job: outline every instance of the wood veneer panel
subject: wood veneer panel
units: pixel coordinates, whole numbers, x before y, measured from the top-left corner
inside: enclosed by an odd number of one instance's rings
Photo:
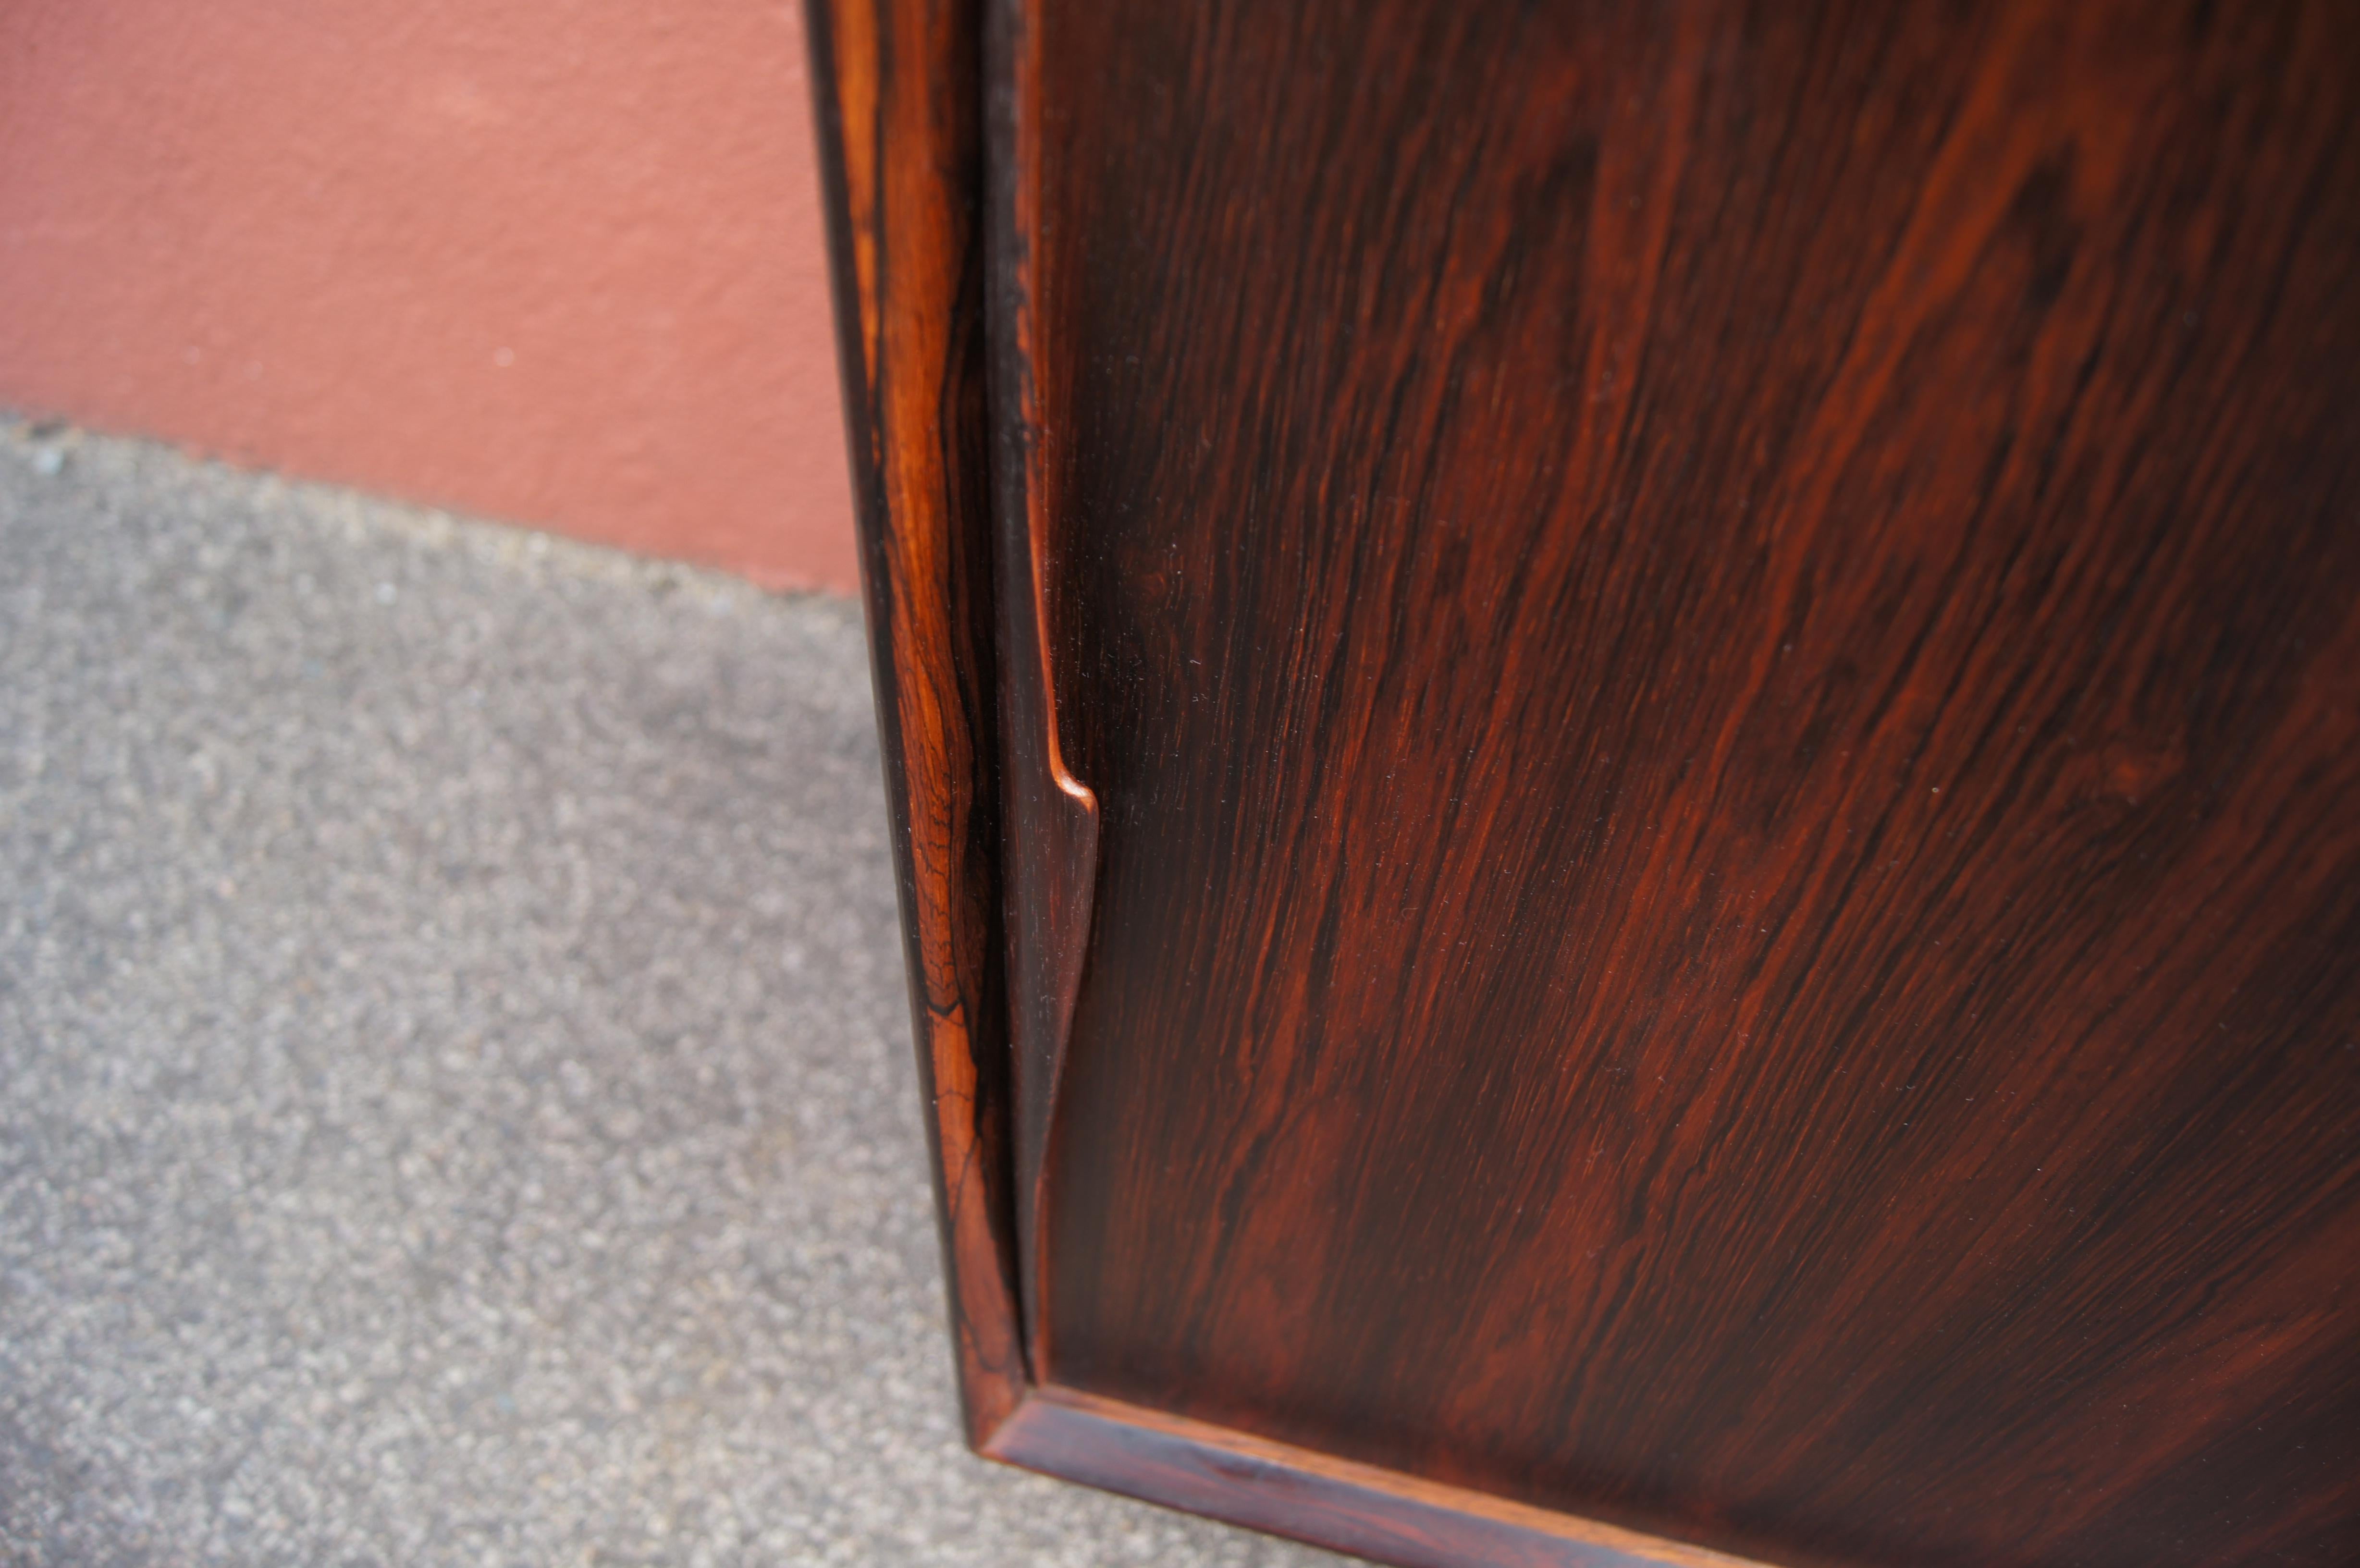
[[[1009,1038],[1000,916],[996,690],[982,306],[980,20],[974,5],[945,0],[811,0],[807,5],[865,594],[917,1046],[967,1433],[978,1444],[1018,1405],[1028,1387],[1015,1293]]]
[[[1598,5],[1042,0],[1009,13],[1037,51],[1035,205],[1022,221],[1031,394],[1025,528],[1053,572],[1038,615],[1066,763],[1098,802],[1094,911],[1040,1161],[1048,1380],[1338,1460],[1797,1564],[2345,1563],[2360,1557],[2360,15],[2344,4]]]

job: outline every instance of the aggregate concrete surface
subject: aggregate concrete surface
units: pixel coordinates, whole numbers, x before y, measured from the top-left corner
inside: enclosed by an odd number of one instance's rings
[[[983,1464],[957,1441],[863,644],[855,608],[191,461],[161,448],[0,424],[0,1561],[12,1564],[398,1563],[1321,1564],[1339,1559]]]

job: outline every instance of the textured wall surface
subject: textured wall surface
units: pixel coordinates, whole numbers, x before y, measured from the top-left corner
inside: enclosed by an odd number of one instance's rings
[[[798,9],[792,0],[524,0],[488,8],[457,0],[311,0],[296,6],[259,0],[19,0],[0,9],[0,405],[177,441],[226,457],[739,571],[763,583],[851,588],[855,572]]]

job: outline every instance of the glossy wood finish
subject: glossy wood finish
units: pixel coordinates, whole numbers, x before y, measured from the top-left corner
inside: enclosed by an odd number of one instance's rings
[[[1008,885],[1008,953],[1012,971],[1016,1217],[1028,1343],[1037,1366],[1047,1351],[1047,1260],[1039,1232],[1046,1203],[1045,1154],[1092,919],[1098,861],[1099,811],[1095,793],[1072,772],[1065,755],[1054,649],[1064,628],[1057,611],[1065,556],[1050,521],[1055,476],[1069,460],[1069,430],[1041,414],[1064,356],[1043,341],[1049,325],[1036,303],[1050,285],[1042,269],[1051,253],[1037,243],[1043,147],[1039,31],[1017,7],[1002,5],[990,17],[988,35],[990,274],[995,498],[1000,523],[1000,695],[1005,725],[1003,848]]]
[[[1034,1385],[1027,1369],[1017,1288],[1011,1051],[1001,954],[1015,945],[1002,920],[991,572],[978,296],[981,193],[977,19],[966,6],[815,0],[807,10],[827,193],[848,427],[890,816],[958,1377],[969,1443],[986,1455],[1165,1503],[1412,1564],[1492,1561],[1573,1565],[1699,1560],[1671,1543],[1271,1444],[1250,1436]],[[1021,629],[1044,625],[1029,515],[1022,507]],[[1047,983],[1071,987],[1071,958]]]
[[[1049,1474],[1411,1568],[1449,1568],[1470,1563],[1504,1568],[1753,1568],[1743,1560],[1376,1468],[1157,1411],[1052,1387],[1039,1390],[994,1433],[984,1450],[992,1456]]]
[[[862,568],[917,1043],[943,1233],[946,1279],[968,1433],[978,1443],[1013,1410],[1028,1388],[1014,1291],[1009,1042],[1000,924],[997,736],[982,319],[980,21],[973,6],[931,0],[812,0],[806,11],[825,171]]]
[[[1043,474],[1066,754],[1101,802],[1098,903],[1047,1153],[1048,1381],[1427,1479],[1795,1563],[2151,1563],[2360,1561],[2360,11],[2307,5],[1185,4],[1038,0],[1037,420],[1064,442]]]
[[[837,82],[838,227],[871,593],[921,1011],[935,1098],[971,1433],[993,1455],[1400,1563],[1695,1562],[1705,1548],[1788,1564],[2343,1563],[2360,1560],[2360,14],[2336,1],[1827,5],[1001,0],[993,13],[825,0]],[[968,295],[976,197],[990,211],[989,461]],[[899,240],[956,266],[865,263]]]

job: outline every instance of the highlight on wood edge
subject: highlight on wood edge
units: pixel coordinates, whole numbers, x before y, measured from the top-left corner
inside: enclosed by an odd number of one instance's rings
[[[1744,1558],[1368,1465],[1079,1390],[1036,1387],[979,1447],[986,1456],[1050,1475],[1406,1568],[1449,1568],[1471,1563],[1526,1568],[1763,1568]]]

